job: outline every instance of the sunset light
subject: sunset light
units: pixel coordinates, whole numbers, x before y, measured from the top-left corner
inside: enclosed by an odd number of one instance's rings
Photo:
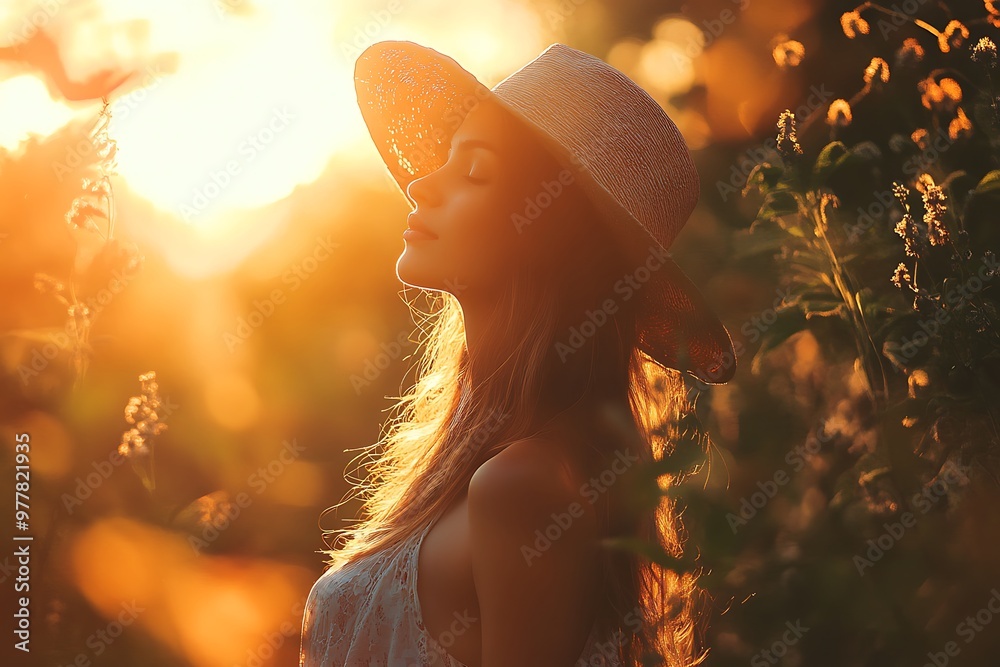
[[[1,667],[326,667],[468,665],[803,665],[994,665],[1000,652],[1000,122],[1000,0],[860,2],[798,0],[0,0],[0,453],[6,545],[0,556]]]

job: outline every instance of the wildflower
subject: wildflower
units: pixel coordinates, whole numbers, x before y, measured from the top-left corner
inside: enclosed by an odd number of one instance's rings
[[[852,121],[852,111],[849,103],[843,99],[837,99],[829,106],[827,117],[827,123],[835,127],[847,127]]]
[[[125,409],[125,422],[135,425],[124,433],[117,451],[126,458],[151,454],[151,439],[159,435],[167,429],[167,425],[161,422],[156,411],[162,405],[157,386],[155,371],[151,371],[138,377],[142,385],[140,395],[131,397]]]
[[[933,186],[935,183],[933,177],[928,173],[924,172],[919,175],[915,181],[915,187],[921,194],[925,192],[928,186]]]
[[[1000,27],[1000,10],[997,9],[995,0],[983,0],[988,13],[987,20],[994,27]]]
[[[105,215],[103,211],[89,203],[84,197],[79,197],[74,199],[69,210],[65,215],[65,219],[71,228],[88,231],[99,231],[99,228],[92,218],[96,217],[104,217]]]
[[[773,50],[773,57],[777,65],[783,69],[799,66],[805,54],[804,45],[800,42],[795,40],[786,40],[778,44]]]
[[[110,194],[110,186],[107,178],[102,178],[92,181],[88,178],[83,178],[81,182],[81,188],[86,192],[88,192],[98,196],[106,196]]]
[[[946,196],[940,186],[931,182],[925,184],[923,191],[923,201],[925,209],[924,221],[928,230],[928,239],[933,247],[943,245],[949,240],[948,231],[944,224],[943,216],[948,209],[944,203]]]
[[[69,306],[67,311],[69,318],[67,329],[73,331],[73,335],[78,339],[82,339],[87,331],[89,330],[93,320],[93,316],[90,308],[86,305],[79,302]]]
[[[922,94],[921,100],[924,107],[941,112],[951,113],[962,99],[962,90],[958,82],[950,78],[942,78],[939,82],[935,82],[932,76],[918,82],[918,88]]]
[[[777,147],[779,151],[783,156],[787,157],[793,154],[802,154],[802,150],[797,140],[795,125],[795,117],[792,111],[786,109],[780,115],[777,124],[779,131],[777,138]]]
[[[66,288],[64,284],[55,278],[47,274],[41,273],[36,273],[34,279],[34,285],[35,289],[44,294],[52,294],[58,297],[64,293]]]
[[[938,41],[941,52],[946,53],[952,48],[958,49],[969,36],[969,32],[965,25],[957,20],[952,20],[947,25],[944,31],[938,35]]]
[[[908,393],[911,398],[915,398],[919,395],[923,395],[930,384],[930,375],[925,369],[914,369],[910,374],[908,378]]]
[[[991,68],[995,68],[997,63],[997,51],[995,43],[988,37],[982,37],[973,49],[972,59],[977,62],[981,62]]]
[[[912,140],[920,150],[924,150],[927,148],[929,135],[927,130],[923,128],[919,128],[910,135]]]
[[[954,141],[961,137],[969,137],[972,133],[972,126],[971,122],[961,107],[959,107],[955,118],[949,123],[949,137]]]
[[[890,77],[890,71],[887,63],[883,58],[875,57],[871,61],[864,73],[864,83],[871,84],[876,78],[881,80],[884,83],[888,82]]]
[[[909,66],[917,63],[921,61],[925,55],[925,51],[917,39],[912,37],[904,40],[902,46],[896,51],[896,67],[902,67]]]
[[[938,84],[944,95],[946,100],[952,103],[959,103],[962,99],[962,91],[961,87],[957,81],[951,78],[941,78]]]
[[[904,241],[904,249],[907,256],[917,257],[916,249],[919,231],[911,214],[907,200],[909,193],[909,189],[901,183],[893,182],[893,191],[894,195],[901,204],[904,211],[904,215],[896,224],[894,230]]]
[[[846,36],[851,39],[855,38],[858,33],[863,34],[868,34],[870,30],[870,26],[866,20],[862,18],[859,11],[853,11],[842,14],[840,21],[843,30]]]
[[[904,262],[900,262],[894,272],[891,282],[898,288],[902,289],[904,285],[915,291],[912,282],[912,278]]]
[[[988,279],[992,279],[1000,276],[1000,269],[994,253],[992,250],[988,250],[983,253],[983,263],[990,268],[987,270],[985,278]]]

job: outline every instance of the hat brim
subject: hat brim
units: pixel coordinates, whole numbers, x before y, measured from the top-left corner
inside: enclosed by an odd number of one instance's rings
[[[493,100],[519,120],[563,166],[574,162],[562,145],[502,99],[450,57],[412,41],[380,41],[368,47],[356,60],[354,76],[357,100],[369,132],[392,177],[412,208],[417,208],[406,189],[411,182],[444,166],[452,138],[468,112],[485,99]],[[674,261],[667,250],[584,169],[576,169],[580,184],[603,217],[617,219],[607,227],[623,247],[627,258],[635,264],[636,280],[643,282],[638,290],[639,347],[661,366],[689,372],[705,384],[724,384],[735,375],[737,360],[730,333],[709,307],[699,289]]]

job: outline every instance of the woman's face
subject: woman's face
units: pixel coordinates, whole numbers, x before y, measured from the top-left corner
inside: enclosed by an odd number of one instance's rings
[[[404,237],[405,248],[396,265],[397,275],[402,282],[418,287],[451,292],[461,301],[493,302],[497,299],[517,263],[523,261],[525,245],[539,239],[530,233],[537,222],[527,200],[537,201],[539,193],[546,193],[545,184],[558,177],[558,166],[540,146],[534,142],[520,125],[493,101],[486,100],[471,110],[453,136],[447,162],[437,170],[411,182],[407,191],[417,206],[411,215],[433,234],[433,238]]]

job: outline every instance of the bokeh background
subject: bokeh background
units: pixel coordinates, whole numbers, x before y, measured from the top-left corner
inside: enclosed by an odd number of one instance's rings
[[[10,0],[0,7],[0,429],[4,548],[0,549],[5,664],[207,666],[297,665],[302,602],[322,568],[322,532],[357,516],[349,482],[360,478],[358,450],[376,441],[393,399],[412,381],[413,321],[395,268],[408,209],[377,155],[354,100],[353,61],[365,46],[383,39],[409,39],[449,54],[491,87],[557,40],[599,56],[632,77],[673,116],[693,152],[703,181],[700,204],[671,251],[728,325],[739,353],[737,376],[728,385],[699,387],[696,421],[712,443],[681,490],[688,551],[703,568],[702,584],[714,600],[706,639],[712,665],[993,665],[1000,652],[1000,522],[997,518],[998,377],[996,266],[988,258],[997,245],[997,55],[980,38],[1000,39],[996,8],[978,0],[875,6],[813,0],[709,0],[689,3],[628,0],[347,0],[176,0]],[[30,535],[31,654],[13,651],[18,572],[13,535]],[[891,183],[906,184],[921,256],[907,255],[894,227],[906,212]],[[16,480],[18,433],[30,434],[30,488]],[[777,139],[779,114],[793,111],[802,154]],[[923,217],[930,184],[947,194],[945,219]],[[890,282],[900,261],[921,281],[922,293]],[[16,528],[15,489],[30,495],[26,530]],[[925,242],[936,223],[952,231],[948,250]]]

